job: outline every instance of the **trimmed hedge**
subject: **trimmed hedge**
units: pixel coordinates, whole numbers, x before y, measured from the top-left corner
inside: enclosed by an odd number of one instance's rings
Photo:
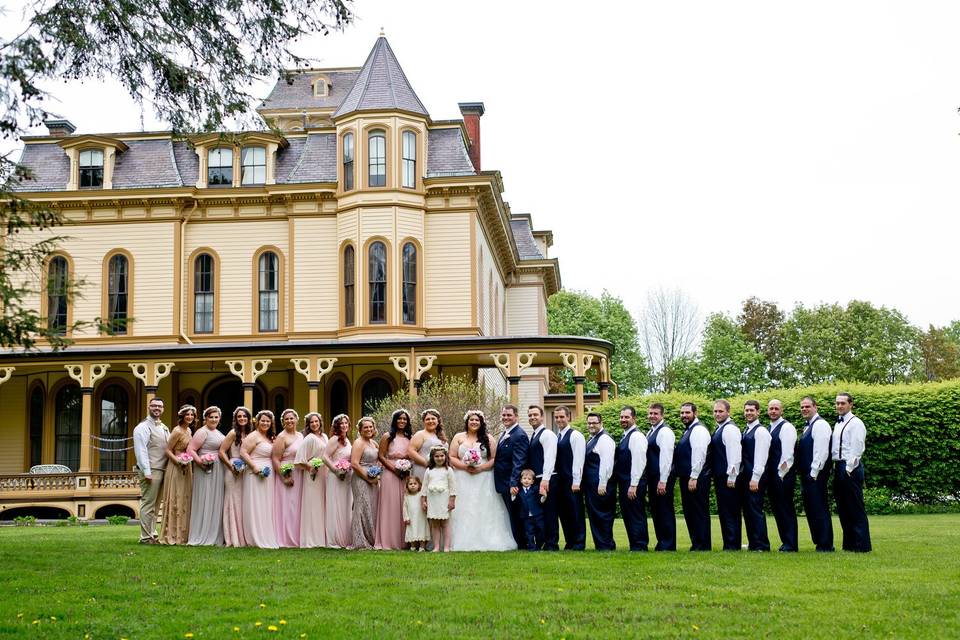
[[[883,488],[892,499],[925,504],[946,500],[960,500],[960,379],[943,382],[889,385],[846,384],[820,385],[803,388],[772,390],[730,398],[732,418],[743,427],[742,408],[746,400],[757,399],[764,408],[769,400],[776,398],[784,402],[784,416],[800,429],[803,421],[799,411],[799,401],[808,394],[816,399],[821,416],[832,426],[836,420],[834,401],[837,394],[846,391],[854,397],[854,413],[863,420],[867,428],[867,448],[863,459],[867,485],[871,488]],[[713,431],[712,399],[689,394],[671,393],[620,397],[595,408],[601,413],[606,430],[618,440],[622,432],[618,420],[621,407],[628,404],[636,407],[639,423],[645,427],[647,406],[653,401],[664,404],[666,418],[679,436],[681,432],[679,418],[680,404],[690,401],[697,405],[700,420]],[[582,415],[574,424],[586,433],[585,419]]]

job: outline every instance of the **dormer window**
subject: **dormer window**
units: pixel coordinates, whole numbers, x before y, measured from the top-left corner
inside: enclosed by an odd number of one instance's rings
[[[79,152],[79,184],[80,188],[102,188],[104,175],[104,152],[100,149],[87,149]]]
[[[326,79],[321,77],[316,79],[313,83],[313,89],[315,97],[325,97],[329,95],[329,85]]]
[[[241,185],[260,185],[265,184],[266,178],[266,151],[264,147],[257,146],[243,147],[241,154]]]
[[[207,183],[209,187],[228,187],[233,185],[233,149],[223,147],[219,147],[210,150],[208,156],[208,179]]]

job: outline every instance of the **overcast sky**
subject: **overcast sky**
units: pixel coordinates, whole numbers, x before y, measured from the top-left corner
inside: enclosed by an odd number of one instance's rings
[[[727,1],[574,3],[509,1],[437,2],[357,0],[357,22],[344,33],[312,39],[299,49],[320,59],[321,66],[361,66],[382,26],[411,83],[435,120],[459,117],[457,101],[484,101],[487,111],[482,120],[483,169],[501,169],[513,212],[531,212],[536,228],[553,229],[564,287],[598,294],[606,287],[638,314],[651,287],[682,288],[702,310],[735,313],[751,294],[789,307],[858,298],[901,309],[915,325],[944,324],[959,318],[960,260],[957,256],[960,108],[960,3]],[[83,133],[140,130],[141,110],[114,88],[88,84],[56,87],[62,111]],[[145,112],[146,129],[165,128]]]

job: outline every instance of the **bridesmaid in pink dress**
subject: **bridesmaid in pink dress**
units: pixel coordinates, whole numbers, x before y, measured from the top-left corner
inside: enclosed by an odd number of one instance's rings
[[[322,457],[330,472],[326,481],[325,514],[326,541],[329,548],[352,548],[352,495],[351,482],[352,470],[339,471],[334,467],[339,460],[346,460],[349,464],[352,453],[352,446],[347,436],[350,428],[349,416],[341,413],[333,419],[329,441]]]
[[[408,450],[412,436],[412,426],[409,413],[404,409],[397,409],[392,415],[390,431],[382,436],[379,443],[378,458],[384,469],[381,479],[376,524],[375,549],[404,549],[404,525],[402,512],[404,495],[404,480],[409,471],[402,472],[397,469],[396,462],[401,459],[409,460]]]
[[[277,541],[280,547],[299,547],[303,471],[295,466],[297,452],[303,441],[303,435],[297,431],[300,416],[292,409],[285,409],[281,415],[281,423],[283,430],[275,440],[272,455],[273,468],[277,475],[277,480],[274,485],[275,493],[274,519]],[[286,463],[293,465],[293,470],[284,475],[280,471],[280,466]]]
[[[224,544],[229,547],[246,547],[246,542],[243,531],[242,507],[243,497],[243,472],[237,470],[234,461],[242,461],[240,450],[244,437],[250,433],[252,420],[251,412],[245,407],[237,407],[233,413],[231,430],[226,436],[220,447],[219,456],[226,469],[224,473],[224,493],[223,522]]]
[[[315,459],[322,460],[328,441],[327,437],[323,432],[323,423],[321,415],[312,411],[305,416],[304,439],[297,452],[296,463],[297,467],[302,470],[303,478],[301,503],[300,548],[326,547],[325,514],[325,494],[328,471],[325,465],[318,469],[310,462]]]
[[[244,475],[242,513],[244,537],[247,544],[251,546],[274,549],[278,548],[274,523],[274,484],[276,475],[272,470],[272,454],[275,429],[275,421],[273,413],[268,410],[261,410],[256,416],[256,431],[243,438],[240,453],[248,468]],[[261,470],[265,467],[270,470],[270,476],[261,477]]]

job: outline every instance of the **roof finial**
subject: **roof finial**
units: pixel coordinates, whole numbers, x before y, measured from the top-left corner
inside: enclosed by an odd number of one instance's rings
[[[384,27],[381,26],[380,30],[379,37],[385,37]]]

